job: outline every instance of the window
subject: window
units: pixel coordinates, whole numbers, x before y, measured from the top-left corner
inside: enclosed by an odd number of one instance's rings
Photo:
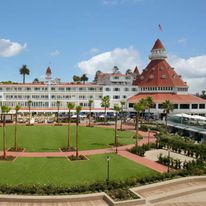
[[[158,108],[161,109],[162,109],[162,104],[158,104]]]
[[[66,91],[70,91],[71,90],[68,86],[66,89]]]
[[[105,88],[106,91],[111,91],[111,89],[109,88]]]
[[[126,76],[125,78],[126,80],[130,80],[132,78],[130,76]]]
[[[129,103],[129,108],[133,108],[134,103]]]
[[[118,80],[119,78],[120,77],[117,76],[113,77],[113,79]]]
[[[113,91],[120,91],[120,88],[114,88]]]
[[[173,107],[174,105],[174,109],[178,109],[178,104],[174,104]]]
[[[128,91],[129,91],[129,88],[126,88],[123,90]]]
[[[180,109],[189,109],[189,104],[180,104]]]
[[[116,95],[112,97],[114,98],[112,99],[120,99],[120,96]]]
[[[205,109],[205,104],[199,104],[199,109]]]
[[[192,109],[198,109],[198,104],[192,104]]]
[[[125,99],[128,97],[125,95],[122,96],[124,100]]]
[[[136,88],[132,88],[132,91],[135,91],[133,92],[137,91]]]

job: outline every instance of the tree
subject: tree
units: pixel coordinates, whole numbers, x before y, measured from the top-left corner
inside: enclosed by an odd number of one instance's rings
[[[132,70],[131,69],[127,69],[125,73],[127,75],[132,74]]]
[[[68,113],[68,149],[70,149],[70,128],[71,114],[71,110],[74,109],[74,105],[75,107],[74,103],[70,102],[67,103]]]
[[[109,109],[110,104],[110,100],[109,96],[105,96],[102,98],[101,107],[104,107],[104,124],[106,124],[107,117],[106,116],[106,111],[108,107]]]
[[[57,106],[57,123],[59,126],[59,113],[60,105],[60,101],[57,100],[56,104]]]
[[[20,74],[23,75],[23,84],[25,84],[25,76],[30,74],[30,71],[28,67],[26,66],[28,65],[23,65],[19,70]]]
[[[87,80],[88,82],[88,78],[86,74],[83,74],[81,77],[81,81],[83,81],[84,85]]]
[[[115,112],[115,134],[114,138],[115,136],[114,140],[114,144],[116,147],[116,153],[118,153],[118,149],[117,151],[118,146],[117,131],[117,127],[118,113],[121,111],[121,107],[118,105],[114,105],[114,108],[113,108]]]
[[[114,66],[112,72],[113,70],[113,74],[119,74],[120,72],[118,67],[116,66]]]
[[[122,120],[124,113],[123,108],[124,110],[124,105],[126,104],[125,101],[122,100],[120,103],[121,105],[121,109],[120,122],[120,129],[122,132],[123,128],[122,129],[123,124]]]
[[[32,101],[30,100],[26,103],[28,104],[29,116],[29,124],[30,126],[31,116],[31,109]]]
[[[89,107],[89,127],[91,127],[91,111],[93,100],[91,99],[90,98],[88,103]]]
[[[167,123],[168,115],[170,112],[174,110],[174,105],[168,100],[166,100],[166,101],[162,103],[162,108],[164,109],[165,117],[166,129],[169,129],[167,127]]]
[[[102,73],[99,69],[98,72],[97,70],[94,78],[94,82],[97,82],[99,74]]]
[[[135,134],[136,140],[136,148],[138,145],[138,138],[139,124],[140,113],[145,109],[145,99],[141,99],[138,103],[135,103],[133,107],[134,107],[134,109],[136,112],[136,136]]]
[[[206,99],[206,91],[204,89],[201,93],[200,97],[204,99]]]
[[[78,132],[79,120],[79,116],[80,112],[82,109],[82,107],[80,106],[76,106],[76,115],[77,113],[76,122],[76,157],[77,159],[79,155],[78,151],[79,152],[78,137]]]
[[[146,99],[146,106],[148,110],[148,121],[149,123],[150,115],[150,110],[153,105],[154,105],[153,98],[150,96],[149,95]]]
[[[15,110],[15,124],[14,139],[14,148],[16,152],[17,150],[17,130],[18,116],[18,112],[21,108],[21,106],[20,105],[16,105]]]
[[[3,115],[3,158],[6,159],[6,117],[5,117],[8,112],[9,114],[10,108],[6,106],[1,106],[1,110]]]
[[[38,78],[35,78],[33,81],[33,83],[39,83],[40,82]]]
[[[74,75],[73,77],[73,81],[76,82],[80,82],[81,81],[81,77]]]

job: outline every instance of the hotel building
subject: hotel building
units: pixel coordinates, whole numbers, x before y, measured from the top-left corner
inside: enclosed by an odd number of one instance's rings
[[[24,84],[20,83],[6,84],[0,83],[0,104],[14,108],[18,103],[22,108],[20,112],[28,112],[28,100],[32,101],[31,111],[38,113],[50,113],[57,112],[57,101],[60,101],[60,112],[67,112],[67,102],[72,102],[83,107],[83,111],[88,112],[88,100],[93,98],[92,112],[102,112],[104,108],[101,108],[101,100],[103,96],[110,96],[110,110],[112,110],[113,106],[121,101],[126,101],[125,110],[129,111],[133,111],[133,104],[143,98],[150,96],[152,97],[155,104],[151,111],[153,114],[159,114],[163,113],[163,109],[161,107],[163,101],[169,100],[174,104],[175,108],[174,113],[185,113],[206,115],[206,101],[198,97],[192,95],[188,93],[188,84],[182,80],[182,77],[175,72],[174,68],[169,65],[166,60],[167,56],[165,49],[159,38],[155,43],[151,51],[151,55],[149,57],[150,61],[144,70],[140,73],[137,66],[132,73],[126,74],[121,74],[118,69],[114,69],[112,73],[99,73],[96,82],[92,83],[60,82],[60,79],[52,79],[52,72],[50,67],[47,68],[44,82],[36,83],[28,83]],[[10,111],[13,113],[14,109]]]

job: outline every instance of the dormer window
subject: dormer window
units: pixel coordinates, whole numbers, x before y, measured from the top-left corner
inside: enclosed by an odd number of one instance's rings
[[[118,80],[119,78],[120,77],[117,76],[113,77],[113,79]]]
[[[162,79],[166,79],[166,74],[164,74],[162,75],[161,76]]]
[[[149,79],[154,79],[154,75],[152,73],[149,77]]]

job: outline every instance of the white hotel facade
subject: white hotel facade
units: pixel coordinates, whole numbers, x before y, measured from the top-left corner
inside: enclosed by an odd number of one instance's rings
[[[89,99],[93,99],[92,112],[103,112],[103,108],[101,108],[101,98],[105,96],[110,96],[110,110],[112,110],[113,106],[121,101],[126,101],[125,110],[129,111],[133,111],[133,104],[143,98],[150,96],[152,97],[155,104],[151,111],[152,113],[157,114],[163,113],[163,109],[161,107],[162,102],[169,99],[175,106],[174,113],[182,113],[206,115],[206,100],[199,98],[188,93],[188,87],[187,83],[183,81],[181,76],[176,73],[174,69],[167,63],[166,58],[167,58],[166,51],[159,38],[155,43],[151,51],[151,55],[149,57],[150,61],[146,68],[140,73],[137,66],[131,74],[122,74],[117,70],[112,73],[99,73],[96,83],[86,83],[62,82],[58,79],[53,80],[50,67],[47,68],[44,82],[36,83],[28,83],[24,84],[20,83],[6,84],[0,83],[0,105],[6,105],[12,108],[11,113],[14,113],[14,109],[17,104],[21,106],[20,113],[28,112],[28,100],[32,101],[31,111],[38,113],[52,113],[57,112],[57,101],[60,101],[60,112],[67,112],[67,102],[73,102],[77,105],[81,105],[83,109],[82,112],[88,112],[88,103]]]

